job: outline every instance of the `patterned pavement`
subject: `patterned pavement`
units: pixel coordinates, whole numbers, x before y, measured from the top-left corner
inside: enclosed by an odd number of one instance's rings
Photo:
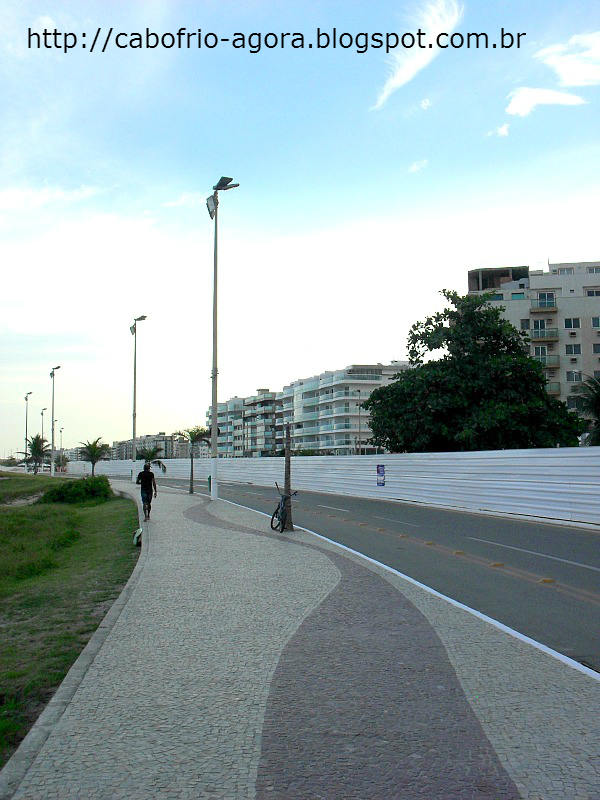
[[[273,535],[264,516],[220,501],[211,504],[202,496],[161,489],[145,539],[140,562],[125,592],[15,756],[0,775],[0,798],[220,798],[343,799],[347,798],[458,799],[598,800],[600,796],[600,682],[379,566],[304,532]],[[131,485],[115,481],[115,488],[131,492]]]

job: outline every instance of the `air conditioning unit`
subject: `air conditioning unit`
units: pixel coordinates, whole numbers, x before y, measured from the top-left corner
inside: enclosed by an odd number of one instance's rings
[[[577,357],[571,357],[570,359],[571,363],[576,363],[577,361]]]
[[[577,333],[576,331],[570,331],[569,334],[569,336],[574,337],[578,334]]]

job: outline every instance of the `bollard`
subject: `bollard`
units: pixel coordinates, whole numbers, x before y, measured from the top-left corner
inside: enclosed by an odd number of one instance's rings
[[[211,491],[211,475],[208,475],[207,481],[208,485],[208,490],[210,494]]]

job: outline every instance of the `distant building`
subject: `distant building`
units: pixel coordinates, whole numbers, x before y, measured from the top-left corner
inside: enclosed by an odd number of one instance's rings
[[[395,361],[390,364],[351,365],[342,370],[325,372],[309,378],[299,379],[284,387],[282,393],[259,388],[256,395],[245,398],[236,397],[218,405],[219,455],[226,457],[258,457],[278,454],[283,450],[285,425],[291,423],[292,452],[309,451],[319,454],[347,455],[357,453],[373,453],[377,450],[367,443],[371,435],[368,412],[358,408],[376,388],[389,383],[398,372],[408,368],[408,362]],[[211,411],[210,407],[207,413],[207,425],[210,429]]]
[[[173,434],[167,435],[164,431],[154,435],[142,435],[136,438],[136,450],[156,447],[160,448],[159,459],[184,458],[189,458],[189,443],[183,438]],[[111,449],[111,459],[118,460],[132,460],[133,439],[113,441]],[[201,443],[195,445],[194,452],[195,457],[208,457],[208,445]]]
[[[600,261],[588,262],[548,264],[548,271],[532,270],[525,266],[517,267],[468,270],[469,293],[474,294],[493,291],[491,306],[504,305],[502,315],[518,329],[526,333],[531,355],[542,363],[546,377],[548,393],[562,399],[570,409],[577,409],[582,401],[573,390],[587,376],[600,377]]]

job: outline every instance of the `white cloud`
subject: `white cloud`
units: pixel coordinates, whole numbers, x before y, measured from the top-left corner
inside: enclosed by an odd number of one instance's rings
[[[486,135],[489,137],[491,136],[506,137],[509,135],[509,123],[505,123],[494,130],[489,131]]]
[[[391,58],[391,72],[377,99],[374,109],[381,109],[393,92],[409,82],[439,54],[440,50],[435,43],[435,39],[439,33],[451,33],[462,19],[464,7],[455,0],[433,0],[425,5],[404,30],[415,33],[419,28],[427,33],[426,48],[419,48],[417,44],[410,49],[399,48]],[[434,47],[429,47],[430,42]]]
[[[410,166],[408,170],[409,173],[416,173],[422,170],[428,166],[428,159],[424,159],[419,161],[413,162]]]
[[[508,95],[510,102],[506,109],[506,113],[523,117],[528,115],[539,105],[562,105],[573,106],[585,104],[588,102],[577,95],[572,94],[555,90],[538,88],[520,87]]]
[[[420,106],[422,110],[427,110],[432,106],[431,102],[428,98],[424,98],[420,103]]]
[[[0,212],[26,212],[59,203],[72,203],[87,199],[99,192],[95,187],[83,187],[73,190],[66,190],[59,187],[42,187],[38,188],[26,187],[13,187],[0,190]]]
[[[556,72],[560,85],[569,87],[599,85],[600,81],[600,30],[592,33],[572,36],[566,44],[558,44],[543,49],[534,54],[541,61]]]
[[[183,192],[179,197],[174,200],[162,203],[162,207],[168,208],[183,207],[194,207],[199,205],[203,200],[203,196],[198,193]]]

